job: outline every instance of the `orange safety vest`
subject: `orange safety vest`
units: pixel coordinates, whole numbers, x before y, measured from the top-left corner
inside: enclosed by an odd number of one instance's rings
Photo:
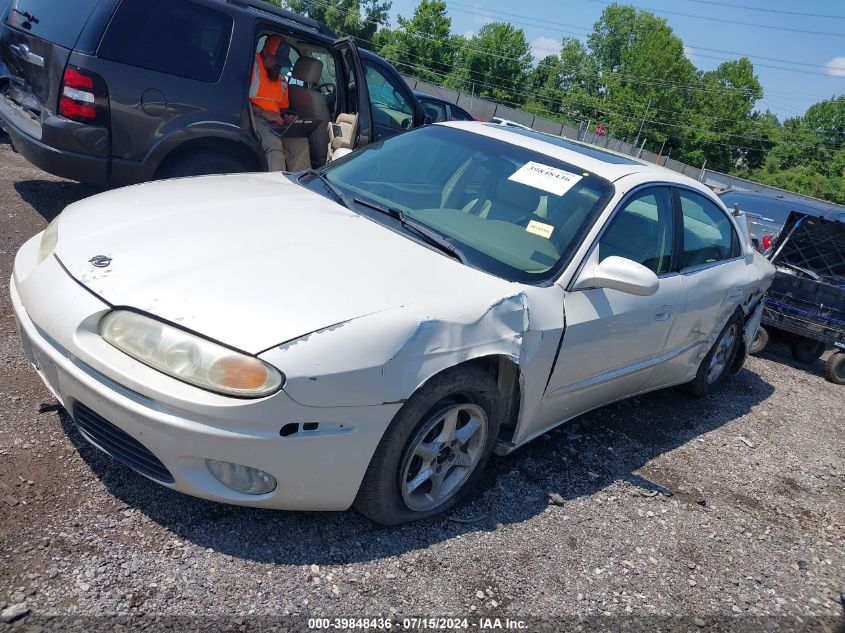
[[[272,112],[281,112],[289,108],[288,88],[286,79],[282,77],[276,81],[270,80],[259,52],[257,53],[252,73],[249,97],[250,102],[264,110]]]

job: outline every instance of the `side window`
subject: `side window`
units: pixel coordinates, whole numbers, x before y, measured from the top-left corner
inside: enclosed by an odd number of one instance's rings
[[[448,116],[446,112],[446,107],[441,103],[423,100],[422,104],[427,115],[431,118],[431,122],[439,122],[448,120]]]
[[[405,94],[406,89],[399,85],[395,78],[386,74],[383,70],[368,61],[364,60],[364,65],[368,90],[373,112],[374,122],[378,125],[399,129],[411,129],[413,122],[413,105]]]
[[[679,190],[683,222],[683,235],[684,251],[682,268],[717,262],[738,255],[738,242],[732,224],[724,212],[715,204],[702,195],[686,190]]]
[[[599,242],[599,262],[610,256],[617,256],[629,259],[641,264],[659,275],[670,271],[672,266],[673,224],[673,214],[670,189],[663,187],[645,189],[626,201],[624,205],[613,218],[610,225]]]
[[[469,116],[463,111],[456,107],[450,106],[450,120],[465,121],[474,120]]]
[[[105,59],[213,84],[219,79],[227,54],[232,28],[232,19],[224,13],[184,0],[123,0],[113,17],[98,49],[98,56]]]

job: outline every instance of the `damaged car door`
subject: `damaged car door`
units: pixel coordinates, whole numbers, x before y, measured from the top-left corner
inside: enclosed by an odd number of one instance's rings
[[[670,187],[646,187],[634,191],[622,200],[584,262],[575,282],[566,293],[564,301],[566,324],[561,350],[546,392],[550,417],[557,420],[568,419],[601,405],[651,389],[656,367],[662,363],[682,300],[680,276],[674,270],[674,216]],[[596,270],[597,265],[621,258],[650,271],[657,285],[650,294],[634,294],[636,288],[591,287],[596,283],[586,283],[591,269]]]

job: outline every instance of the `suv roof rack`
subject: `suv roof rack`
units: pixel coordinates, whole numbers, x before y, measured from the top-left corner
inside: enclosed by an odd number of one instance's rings
[[[336,37],[334,31],[321,22],[280,7],[264,0],[225,0],[229,3],[234,5],[252,9],[273,15],[309,28],[318,32],[332,37]]]

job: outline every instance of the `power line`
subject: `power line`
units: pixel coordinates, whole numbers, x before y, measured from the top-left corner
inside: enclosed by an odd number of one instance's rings
[[[656,13],[660,13],[670,15],[675,15],[723,23],[728,23],[746,26],[806,34],[839,37],[845,38],[845,33],[838,33],[800,29],[770,25],[764,25],[751,22],[746,22],[685,13],[672,11],[659,10],[640,7],[634,7]],[[605,5],[613,5],[618,3],[605,0],[589,0],[587,1]]]
[[[558,33],[558,29],[551,26],[561,26],[578,29],[584,33],[568,32],[579,37],[590,34],[594,31],[586,27],[536,18],[518,14],[488,9],[483,9],[487,13],[530,21],[522,22],[511,20],[513,23],[550,32]],[[727,50],[709,48],[692,44],[686,44],[687,48],[716,52],[743,57],[755,58],[792,64],[815,68],[827,68],[822,64],[814,64],[807,62],[798,62]],[[479,15],[477,8],[473,11],[452,8],[452,5],[470,8],[472,6],[451,0],[447,0],[447,4],[453,10],[473,15]],[[530,22],[538,22],[535,25]]]
[[[507,91],[512,94],[523,96],[538,102],[544,102],[555,106],[559,105],[555,101],[543,98],[538,95],[498,84],[493,84],[482,81],[471,79],[472,83]],[[580,101],[575,102],[605,114],[614,114],[623,118],[640,121],[640,116],[632,117],[617,110],[602,110],[597,104]],[[689,126],[658,120],[647,120],[651,123],[715,133],[719,132],[708,128],[702,129],[698,126]],[[729,136],[762,142],[775,144],[779,141],[765,138],[732,133],[725,133]],[[407,63],[405,65],[423,70],[446,79],[446,74],[437,72],[426,66]],[[491,57],[514,60],[518,59],[500,55],[479,49],[471,49]],[[434,38],[421,33],[404,32],[408,35],[441,42],[441,38]],[[697,140],[699,142],[728,146],[727,144],[709,141]],[[665,112],[677,116],[677,112],[659,108],[654,109]],[[325,2],[318,0],[311,0],[315,4],[327,6]],[[805,147],[817,147],[818,144],[805,144],[797,143]],[[721,117],[707,117],[715,122],[717,119],[732,120]],[[559,113],[548,110],[544,111],[555,117]],[[624,107],[626,105],[610,101],[609,104]],[[374,43],[363,38],[359,39],[372,45]],[[756,150],[740,146],[733,146],[741,149]],[[693,86],[698,89],[711,90],[705,87]],[[410,53],[409,56],[418,59],[423,59]],[[373,22],[375,21],[365,19],[364,21]],[[734,92],[739,89],[730,89]],[[720,91],[724,89],[714,89]],[[609,103],[605,99],[604,103]]]
[[[721,2],[714,0],[688,0],[691,2],[695,2],[703,4],[721,6],[739,9],[758,11],[762,12],[789,15],[807,17],[830,19],[845,19],[845,16],[837,15],[820,14],[799,12],[784,10],[754,7],[753,6],[732,4],[725,2]]]

